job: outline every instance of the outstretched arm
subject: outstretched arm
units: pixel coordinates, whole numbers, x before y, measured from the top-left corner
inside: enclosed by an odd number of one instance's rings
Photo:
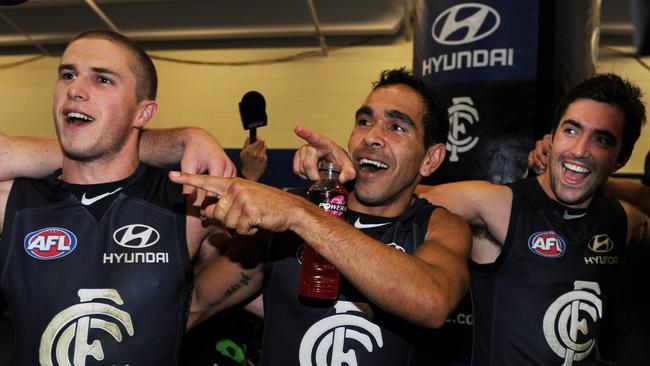
[[[436,327],[442,326],[448,314],[455,306],[467,289],[468,277],[466,262],[471,241],[471,235],[467,226],[461,219],[442,209],[436,210],[432,216],[425,241],[414,255],[407,255],[368,236],[338,218],[332,216],[304,199],[278,189],[237,178],[223,178],[171,173],[170,178],[179,184],[189,184],[208,190],[220,196],[217,203],[204,208],[203,214],[221,221],[241,234],[250,235],[261,229],[277,232],[289,230],[293,231],[336,267],[350,282],[373,302],[384,309],[412,322],[425,326]]]
[[[222,176],[236,176],[236,168],[216,139],[202,128],[183,128],[159,129],[145,130],[141,135],[139,152],[141,160],[151,165],[160,166],[172,165],[180,162],[182,171],[198,174],[207,172],[211,175]]]
[[[433,186],[417,185],[416,193],[434,204],[442,206],[461,217],[471,225],[480,228],[485,229],[494,240],[488,240],[474,241],[471,254],[471,259],[479,263],[490,263],[495,261],[500,253],[500,249],[495,251],[494,243],[502,246],[505,241],[509,224],[512,201],[512,190],[506,186],[495,184],[485,181],[466,181]]]
[[[53,139],[48,139],[28,137],[16,137],[10,136],[0,133],[0,155],[2,163],[0,165],[0,182],[18,177],[31,177],[36,178],[45,176],[61,166],[63,157],[57,141]]]
[[[207,172],[212,175],[227,176],[237,175],[235,167],[217,141],[206,131],[196,128],[174,128],[172,129],[162,129],[146,130],[142,133],[140,147],[140,156],[142,160],[153,165],[160,166],[175,164],[181,162],[181,170],[193,173],[202,173]],[[61,167],[63,156],[60,146],[55,139],[50,139],[27,137],[13,137],[0,133],[0,156],[2,160],[0,167],[0,181],[21,177],[30,177],[37,178],[42,177]]]
[[[646,215],[650,215],[650,187],[640,183],[617,178],[610,178],[604,183],[603,190],[605,195],[611,196],[630,203],[640,208]]]

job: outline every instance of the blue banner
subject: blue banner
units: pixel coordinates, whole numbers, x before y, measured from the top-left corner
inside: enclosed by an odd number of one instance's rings
[[[497,0],[477,2],[462,2],[447,0],[421,0],[416,3],[416,27],[414,41],[414,74],[421,76],[427,83],[441,89],[449,102],[450,127],[445,163],[427,184],[470,179],[483,179],[498,183],[510,182],[525,176],[527,154],[533,144],[533,133],[536,108],[538,65],[538,42],[540,15],[538,0]]]
[[[477,2],[461,2],[449,0],[421,0],[416,3],[416,23],[414,47],[414,73],[425,78],[433,85],[441,85],[483,81],[534,81],[536,77],[537,63],[539,14],[538,7],[538,0],[497,0]]]

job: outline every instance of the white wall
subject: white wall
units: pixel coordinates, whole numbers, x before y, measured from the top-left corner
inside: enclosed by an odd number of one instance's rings
[[[253,89],[262,92],[266,98],[270,125],[258,130],[259,137],[266,139],[270,148],[292,148],[300,145],[301,141],[293,135],[292,129],[298,125],[324,132],[345,145],[353,122],[354,113],[370,90],[371,82],[376,80],[381,70],[401,66],[411,67],[412,43],[398,39],[394,44],[379,46],[363,46],[332,51],[328,57],[319,57],[284,63],[253,66],[205,66],[156,61],[160,79],[159,96],[160,112],[150,127],[168,127],[191,125],[203,127],[215,135],[225,147],[240,147],[247,134],[242,130],[237,108],[237,104],[245,92]],[[31,56],[0,56],[0,108],[3,116],[0,131],[12,135],[54,136],[51,118],[51,93],[56,77],[58,58],[46,58],[16,67],[2,68],[6,64],[25,59]],[[228,50],[156,51],[151,54],[203,61],[233,61],[259,59],[293,54],[306,49],[256,49]],[[613,71],[629,77],[650,94],[650,73],[633,60],[602,49],[598,71]],[[650,133],[647,129],[637,145],[634,156],[622,172],[642,172],[644,155],[650,148]]]

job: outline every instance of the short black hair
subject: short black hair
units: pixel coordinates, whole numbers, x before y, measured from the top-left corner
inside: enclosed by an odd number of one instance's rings
[[[425,108],[425,112],[423,116],[424,138],[424,145],[426,149],[435,143],[444,143],[447,141],[449,129],[449,119],[448,114],[441,102],[437,90],[427,85],[419,78],[415,76],[403,67],[390,70],[384,70],[380,75],[379,80],[373,83],[373,90],[390,85],[403,84],[415,90],[422,98]]]
[[[612,73],[606,73],[597,75],[582,82],[570,90],[559,103],[557,107],[552,131],[554,135],[562,117],[570,105],[578,99],[588,99],[607,104],[617,107],[624,115],[623,140],[617,162],[624,163],[628,160],[632,153],[634,146],[640,135],[641,129],[646,122],[646,113],[644,104],[641,99],[642,93],[639,87],[630,81]]]
[[[157,92],[157,73],[153,62],[146,52],[133,41],[127,37],[119,33],[110,30],[98,29],[92,29],[80,33],[71,40],[68,45],[77,40],[82,39],[103,39],[123,46],[133,54],[136,62],[129,65],[136,78],[136,98],[138,102],[144,100],[155,100]]]

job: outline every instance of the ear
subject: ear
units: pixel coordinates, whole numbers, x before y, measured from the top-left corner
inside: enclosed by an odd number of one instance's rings
[[[630,157],[629,155],[623,162],[621,162],[617,161],[614,166],[612,173],[617,171],[621,168],[626,164]]]
[[[155,101],[147,100],[143,100],[145,101],[140,102],[138,106],[137,113],[132,127],[138,128],[142,128],[146,126],[153,118],[157,112],[158,106]]]
[[[430,146],[426,151],[424,159],[421,164],[420,169],[420,175],[425,177],[431,174],[441,165],[444,160],[446,152],[445,148],[445,144],[441,143],[437,143]]]

